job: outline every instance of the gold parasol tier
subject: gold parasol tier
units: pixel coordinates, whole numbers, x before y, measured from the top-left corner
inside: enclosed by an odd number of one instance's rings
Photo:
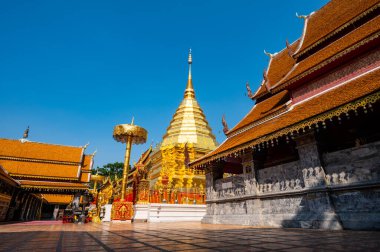
[[[97,174],[93,174],[95,175],[91,175],[91,181],[102,182],[105,178],[105,176]]]
[[[119,124],[114,127],[113,137],[117,142],[126,143],[126,148],[124,161],[123,174],[122,186],[121,197],[120,201],[125,201],[125,197],[127,178],[129,171],[129,166],[130,156],[132,144],[141,144],[146,142],[147,136],[147,132],[145,129],[133,124],[133,118],[131,124]]]
[[[119,124],[121,125],[116,125],[114,128],[113,137],[117,142],[126,143],[127,143],[129,138],[131,138],[132,144],[142,144],[146,142],[147,136],[147,131],[143,128],[136,125],[130,124]]]

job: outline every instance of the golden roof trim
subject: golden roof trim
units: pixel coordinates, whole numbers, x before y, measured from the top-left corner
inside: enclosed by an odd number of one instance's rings
[[[273,139],[280,137],[285,136],[295,131],[304,130],[307,128],[310,128],[319,123],[323,123],[324,121],[333,117],[341,115],[365,106],[368,104],[372,104],[380,100],[380,90],[374,93],[365,97],[338,107],[329,111],[304,120],[291,126],[282,129],[264,136],[249,141],[239,146],[236,146],[230,149],[219,153],[214,156],[211,156],[197,162],[197,160],[190,164],[191,167],[198,167],[215,160],[219,159],[223,157],[229,156],[248,148],[252,148],[256,146],[265,142],[273,141]]]
[[[53,186],[35,185],[21,185],[21,188],[34,188],[43,189],[60,190],[86,190],[89,188],[86,186],[81,187],[71,186],[66,187],[58,186]]]
[[[4,156],[0,156],[0,160],[8,160],[25,162],[29,162],[44,163],[52,164],[69,165],[80,165],[80,162],[61,161],[47,160],[43,159],[25,158],[16,157]]]
[[[66,186],[68,187],[62,186],[54,186],[38,185],[21,185],[22,188],[40,188],[57,189],[84,189],[84,190],[88,188],[83,186],[82,187],[78,186]]]
[[[370,13],[374,11],[378,8],[380,7],[380,3],[378,3],[368,9],[346,23],[342,25],[332,32],[328,34],[328,35],[322,38],[317,41],[300,52],[295,53],[293,57],[298,58],[305,54],[309,51],[333,36],[338,33],[345,29],[347,27],[358,21],[366,16]]]
[[[35,175],[20,174],[16,174],[10,173],[9,175],[13,177],[17,177],[34,178],[41,178],[45,179],[62,180],[78,180],[78,177],[57,177],[51,176]]]
[[[306,76],[333,62],[339,58],[340,58],[350,52],[366,44],[379,37],[380,35],[380,31],[374,33],[366,38],[355,44],[338,53],[331,57],[325,60],[313,67],[309,69],[289,80],[284,83],[274,86],[271,91],[273,92],[277,92],[283,89]]]

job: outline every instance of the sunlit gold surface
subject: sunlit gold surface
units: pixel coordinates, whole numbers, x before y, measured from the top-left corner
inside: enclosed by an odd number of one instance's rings
[[[196,147],[208,150],[216,149],[217,143],[210,127],[203,112],[195,98],[195,93],[193,87],[191,70],[192,58],[190,53],[189,58],[189,73],[188,80],[184,95],[184,98],[175,113],[165,134],[161,145],[163,146],[180,143],[192,143]]]
[[[96,174],[92,175],[91,174],[91,179],[89,180],[94,181],[101,182],[106,178],[102,175]]]
[[[132,137],[132,143],[135,144],[141,144],[146,142],[147,136],[147,131],[143,128],[136,125],[130,124],[121,124],[116,126],[115,126],[113,134],[114,139],[119,142],[124,143],[126,143],[128,139],[128,136]]]
[[[126,143],[126,148],[124,161],[123,174],[122,186],[121,193],[121,201],[125,201],[125,194],[127,181],[129,170],[129,165],[132,143],[137,144],[141,144],[146,142],[147,136],[147,131],[143,128],[133,124],[133,120],[131,124],[122,124],[115,126],[113,134],[115,140],[122,143]]]
[[[154,149],[151,155],[151,162],[152,166],[149,177],[151,181],[150,186],[153,189],[159,189],[163,187],[172,188],[185,188],[204,187],[205,179],[204,175],[199,171],[187,168],[185,164],[185,153],[187,153],[190,162],[215,149],[217,145],[215,138],[203,112],[198,103],[195,97],[195,93],[193,88],[191,68],[192,62],[191,51],[188,59],[189,67],[189,72],[188,79],[183,99],[181,103],[174,114],[166,133],[163,137],[162,143]],[[162,182],[163,178],[169,180],[165,186]],[[187,145],[187,151],[184,150]]]

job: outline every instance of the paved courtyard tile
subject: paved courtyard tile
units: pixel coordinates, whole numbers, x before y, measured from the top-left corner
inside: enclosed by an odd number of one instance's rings
[[[44,252],[53,251],[65,252],[78,251],[213,251],[380,251],[380,232],[372,231],[331,231],[296,229],[280,229],[254,228],[245,226],[225,225],[213,225],[187,222],[179,223],[108,223],[96,224],[92,223],[83,225],[73,224],[63,224],[59,222],[45,221],[4,224],[0,225],[0,251],[40,251]]]

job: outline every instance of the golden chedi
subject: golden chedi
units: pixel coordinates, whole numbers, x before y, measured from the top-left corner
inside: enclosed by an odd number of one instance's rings
[[[178,199],[177,195],[183,191],[197,193],[203,192],[205,181],[204,172],[200,170],[190,170],[187,166],[188,163],[198,158],[215,149],[217,145],[216,140],[208,123],[205,116],[196,99],[192,81],[192,75],[191,71],[192,61],[191,49],[188,57],[189,71],[187,85],[184,94],[184,98],[174,114],[166,133],[163,137],[162,142],[154,149],[151,155],[151,159],[152,165],[150,171],[150,186],[152,190],[159,191],[161,201],[169,201],[170,196],[174,202],[173,196]],[[188,196],[185,202],[177,202],[184,203],[190,202]],[[192,197],[191,202],[196,200]]]

